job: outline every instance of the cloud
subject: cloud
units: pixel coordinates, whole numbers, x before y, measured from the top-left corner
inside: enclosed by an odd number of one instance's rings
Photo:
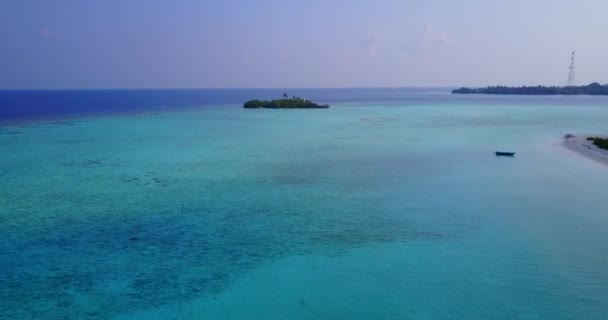
[[[431,24],[427,24],[425,33],[425,37],[430,40],[433,41],[446,45],[452,42],[453,41],[449,35],[445,32],[444,31],[436,30]]]
[[[369,57],[375,57],[379,56],[380,52],[381,40],[381,34],[377,32],[368,31],[364,36],[363,45],[364,50]]]
[[[398,44],[398,48],[401,54],[409,55],[424,52],[432,51],[451,44],[455,41],[451,37],[446,31],[437,30],[432,24],[427,24],[424,30],[402,41]]]

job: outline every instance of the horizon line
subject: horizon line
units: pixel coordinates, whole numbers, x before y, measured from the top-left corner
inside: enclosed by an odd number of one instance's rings
[[[332,87],[126,87],[72,88],[0,88],[0,92],[15,91],[150,91],[173,90],[338,90],[361,89],[446,89],[473,88],[481,88],[498,86],[513,87],[530,87],[534,86],[557,87],[563,87],[563,85],[555,84],[548,85],[546,84],[509,85],[501,84],[495,84],[491,85],[475,85],[465,86],[461,85],[453,86],[426,86],[420,85],[410,86],[354,86]],[[578,84],[574,86],[585,86],[589,84]],[[601,84],[601,82],[594,81],[590,83],[596,82]]]
[[[354,86],[352,87],[163,87],[140,87],[125,87],[121,88],[117,87],[99,88],[0,88],[0,91],[118,91],[122,90],[129,91],[142,90],[140,91],[150,90],[148,91],[157,90],[326,90],[349,89],[435,89],[458,88],[463,86]]]

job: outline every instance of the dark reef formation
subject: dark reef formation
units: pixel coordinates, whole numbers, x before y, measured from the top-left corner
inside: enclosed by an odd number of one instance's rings
[[[179,175],[150,171],[137,175],[129,171],[124,176],[112,174],[108,179],[120,179],[131,188],[140,188],[164,201],[144,201],[128,204],[139,192],[113,202],[110,197],[90,199],[84,191],[54,194],[61,204],[71,201],[79,203],[84,213],[71,215],[66,212],[55,215],[53,204],[44,204],[50,209],[31,213],[54,218],[33,220],[23,203],[15,201],[5,207],[4,223],[0,225],[0,293],[0,319],[35,319],[56,320],[75,319],[100,320],[179,304],[188,305],[193,300],[220,295],[239,278],[262,266],[296,255],[317,254],[336,256],[355,248],[375,243],[392,243],[400,241],[438,242],[459,239],[478,227],[464,218],[459,208],[451,208],[458,219],[443,226],[421,224],[413,216],[401,214],[405,210],[413,210],[407,203],[396,207],[385,205],[387,197],[370,194],[366,191],[386,185],[388,172],[397,180],[419,169],[414,165],[423,159],[382,156],[355,158],[348,161],[320,159],[312,161],[297,153],[293,162],[278,161],[257,167],[258,175],[208,182],[201,177],[188,180]],[[203,184],[206,198],[200,199],[201,193],[166,203],[175,194],[183,195]],[[338,188],[334,193],[315,186],[330,178]],[[118,159],[96,158],[105,166],[122,162]],[[287,189],[302,190],[296,193],[285,193],[281,201],[276,201],[276,195]],[[346,190],[352,193],[348,202],[336,201]],[[294,303],[310,304],[310,297],[295,297]],[[161,186],[166,181],[168,186],[155,194],[150,187]],[[8,190],[0,190],[0,199],[10,199]],[[81,170],[82,161],[76,161],[73,170]],[[362,176],[349,174],[365,170],[367,174]],[[30,203],[45,198],[27,199]],[[301,205],[304,198],[311,205]]]
[[[602,85],[596,82],[595,82],[585,86],[568,86],[564,87],[554,86],[526,86],[518,87],[496,86],[491,86],[483,88],[468,88],[464,87],[459,89],[452,90],[452,94],[489,94],[512,95],[608,95],[608,84]]]

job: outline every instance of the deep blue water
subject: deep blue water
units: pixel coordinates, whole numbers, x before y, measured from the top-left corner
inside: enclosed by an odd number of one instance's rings
[[[405,95],[410,101],[412,92],[421,96],[416,101],[423,101],[437,94],[445,93],[448,89],[182,89],[178,90],[67,90],[45,91],[0,91],[0,119],[5,121],[25,119],[61,117],[79,115],[125,112],[162,111],[182,108],[229,104],[240,104],[251,99],[273,99],[280,98],[284,92],[289,94],[329,103],[339,101],[391,101],[403,99]]]
[[[349,102],[353,103],[378,102],[395,105],[430,105],[438,103],[476,104],[508,102],[512,104],[541,104],[568,105],[574,100],[577,105],[592,105],[605,100],[601,97],[581,96],[577,97],[523,96],[455,95],[450,94],[450,88],[353,88],[351,89],[215,89],[137,90],[104,90],[0,91],[0,123],[6,123],[42,119],[52,119],[79,116],[124,113],[150,112],[174,110],[186,108],[197,108],[216,105],[239,104],[251,99],[276,99],[287,93],[291,96],[300,96],[322,103]]]

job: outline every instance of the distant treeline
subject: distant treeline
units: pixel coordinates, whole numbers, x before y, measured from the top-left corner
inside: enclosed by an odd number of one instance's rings
[[[492,86],[484,88],[467,88],[465,87],[453,90],[452,93],[457,94],[492,94],[515,95],[608,95],[608,84],[602,85],[596,82],[595,82],[585,86],[569,86],[565,87],[551,86],[526,86],[518,87],[496,86]]]

